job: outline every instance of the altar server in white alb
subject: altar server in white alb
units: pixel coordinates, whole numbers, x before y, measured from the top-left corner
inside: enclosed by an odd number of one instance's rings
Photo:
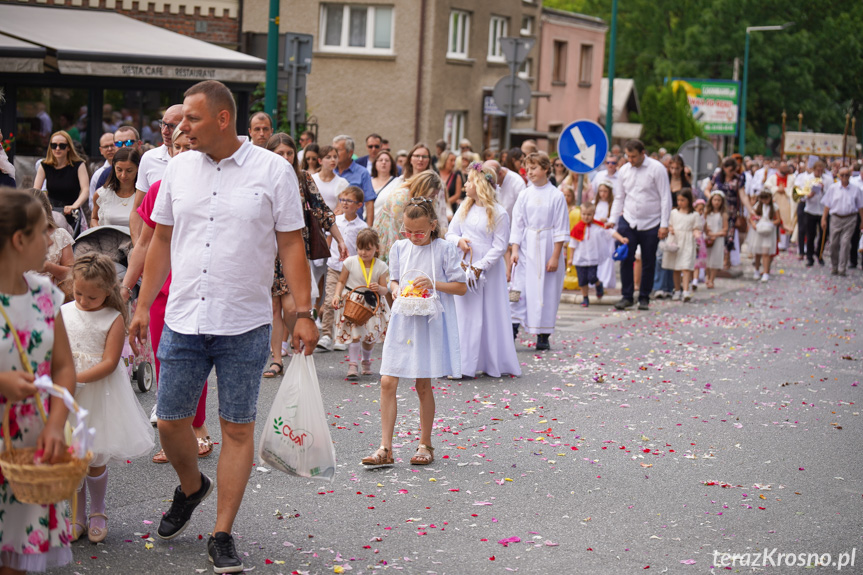
[[[511,236],[513,266],[523,265],[525,277],[521,297],[525,299],[524,327],[528,333],[537,335],[536,350],[549,350],[549,335],[553,333],[565,274],[564,254],[563,245],[569,238],[568,211],[564,195],[547,180],[551,167],[549,157],[543,152],[536,152],[527,156],[524,162],[530,184],[519,196],[514,208]]]
[[[508,247],[510,234],[510,219],[506,210],[495,198],[495,175],[493,170],[475,162],[467,168],[468,176],[465,186],[466,197],[450,224],[445,238],[459,247],[464,256],[469,292],[455,299],[459,328],[462,374],[472,378],[478,371],[497,378],[504,373],[517,375],[521,373],[513,339],[509,337],[510,315],[504,255]]]

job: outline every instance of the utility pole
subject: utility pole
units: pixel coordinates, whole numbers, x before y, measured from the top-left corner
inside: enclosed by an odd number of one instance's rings
[[[280,0],[270,0],[268,26],[267,51],[266,77],[265,88],[265,111],[271,116],[275,128],[277,124],[278,57]]]
[[[613,0],[612,5],[611,28],[609,44],[608,77],[608,92],[605,125],[605,129],[609,142],[613,141],[612,135],[613,119],[613,100],[615,69],[615,54],[617,26],[617,12],[618,0]]]

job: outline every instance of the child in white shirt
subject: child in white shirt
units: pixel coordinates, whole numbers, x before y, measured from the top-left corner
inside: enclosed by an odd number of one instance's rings
[[[583,297],[582,306],[589,307],[588,293],[590,284],[595,284],[597,298],[602,299],[604,291],[604,287],[597,277],[598,266],[607,260],[611,259],[613,251],[613,239],[628,245],[628,239],[611,229],[606,229],[603,224],[593,219],[597,208],[592,204],[586,204],[581,207],[581,221],[572,228],[570,246],[573,250],[572,263],[576,269],[580,289]]]
[[[339,193],[338,200],[341,213],[336,216],[336,224],[343,237],[349,256],[357,256],[357,248],[356,239],[360,231],[368,227],[365,221],[357,215],[358,210],[362,207],[364,199],[363,191],[355,186],[350,186]],[[328,267],[325,285],[325,303],[322,307],[322,320],[321,337],[316,347],[329,351],[336,349],[345,350],[345,345],[341,344],[336,347],[334,343],[334,326],[336,322],[335,311],[330,304],[336,294],[336,286],[344,264],[339,257],[338,247],[334,241],[331,246],[331,256],[326,263]]]

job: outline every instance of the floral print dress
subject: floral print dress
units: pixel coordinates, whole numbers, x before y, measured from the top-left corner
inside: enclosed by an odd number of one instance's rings
[[[69,563],[72,559],[69,540],[70,522],[67,501],[51,505],[23,504],[15,498],[9,485],[0,472],[0,565],[24,571],[41,571]],[[18,333],[36,376],[51,374],[51,357],[54,340],[54,322],[64,299],[62,292],[51,284],[47,278],[29,272],[24,276],[29,288],[26,294],[16,295],[0,294],[0,301]],[[35,397],[13,404],[10,415],[10,437],[15,448],[34,447],[43,428],[43,423],[36,407]],[[11,330],[0,315],[0,372],[23,370]],[[6,410],[6,398],[0,395],[0,409]],[[50,406],[46,396],[43,404],[47,413]],[[0,441],[0,451],[5,451],[5,445]]]

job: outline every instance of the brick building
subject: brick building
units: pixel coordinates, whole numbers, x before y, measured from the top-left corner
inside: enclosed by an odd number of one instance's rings
[[[240,0],[57,0],[0,0],[0,4],[30,5],[105,10],[110,10],[160,28],[231,49],[238,49],[240,45]]]

